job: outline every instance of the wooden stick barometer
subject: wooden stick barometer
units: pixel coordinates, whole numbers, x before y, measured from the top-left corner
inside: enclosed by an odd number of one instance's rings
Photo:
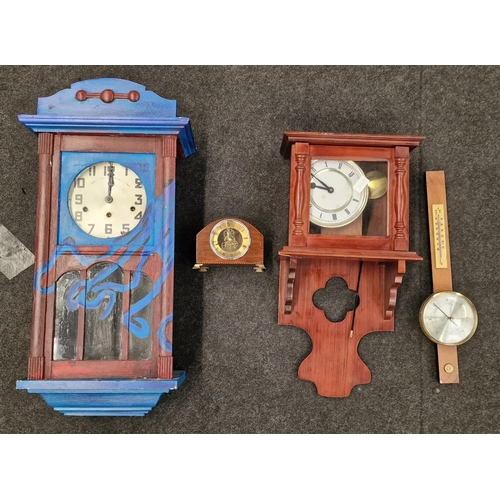
[[[458,356],[457,346],[465,343],[471,338],[477,329],[478,319],[477,312],[474,305],[466,296],[453,290],[448,225],[445,180],[444,171],[428,171],[426,175],[427,194],[433,292],[424,302],[421,307],[419,317],[422,330],[429,339],[437,344],[438,370],[440,383],[444,384],[459,383]]]

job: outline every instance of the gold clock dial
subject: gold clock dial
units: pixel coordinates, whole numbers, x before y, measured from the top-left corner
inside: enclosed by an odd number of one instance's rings
[[[247,227],[239,221],[232,219],[226,219],[216,224],[210,234],[210,245],[213,252],[221,258],[227,260],[237,260],[246,254],[251,244],[251,239],[249,231]]]
[[[88,234],[98,238],[115,238],[132,230],[141,220],[147,205],[147,197],[145,188],[139,177],[130,169],[116,162],[105,161],[96,163],[86,168],[75,177],[68,192],[68,205],[71,216],[78,227]]]

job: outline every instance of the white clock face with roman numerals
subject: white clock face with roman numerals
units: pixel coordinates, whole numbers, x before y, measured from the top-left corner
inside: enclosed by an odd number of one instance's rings
[[[116,162],[105,161],[92,164],[79,173],[71,183],[68,195],[68,205],[71,216],[78,227],[90,235],[99,238],[116,238],[132,230],[141,220],[147,205],[147,199],[145,187],[134,171]]]
[[[363,171],[355,162],[347,160],[325,159],[312,159],[311,165],[310,221],[318,226],[331,228],[342,227],[352,222],[360,216],[366,206],[368,198],[368,180]]]

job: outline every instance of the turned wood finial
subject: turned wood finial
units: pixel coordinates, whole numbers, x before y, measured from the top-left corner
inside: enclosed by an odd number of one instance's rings
[[[137,102],[140,98],[140,93],[134,89],[126,94],[122,93],[114,93],[114,91],[109,89],[105,89],[100,93],[88,93],[84,90],[80,90],[76,92],[75,97],[77,100],[82,102],[90,98],[100,98],[102,102],[109,103],[113,102],[116,99],[127,99],[132,102]]]

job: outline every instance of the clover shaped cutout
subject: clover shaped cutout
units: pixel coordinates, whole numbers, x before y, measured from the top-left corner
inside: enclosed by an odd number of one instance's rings
[[[354,310],[359,305],[359,297],[358,293],[348,288],[346,281],[340,277],[333,277],[328,280],[325,288],[319,289],[313,294],[313,303],[318,309],[323,310],[327,319],[332,322],[340,322],[344,320],[348,311]]]

